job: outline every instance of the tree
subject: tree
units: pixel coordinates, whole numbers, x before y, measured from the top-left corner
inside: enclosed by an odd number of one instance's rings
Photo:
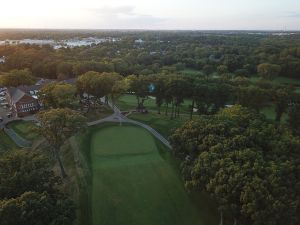
[[[6,225],[20,225],[24,224],[29,225],[35,225],[39,224],[48,225],[67,225],[72,224],[75,217],[75,210],[74,203],[69,199],[63,196],[59,199],[55,199],[54,196],[49,195],[47,192],[40,193],[34,192],[25,192],[25,193],[16,198],[6,200],[0,200],[0,214],[1,224]]]
[[[210,76],[208,75],[211,75],[214,71],[214,67],[211,65],[206,65],[203,67],[203,71],[207,78]]]
[[[275,91],[275,103],[276,121],[279,122],[281,121],[281,116],[282,118],[283,113],[287,112],[288,107],[290,102],[291,102],[292,91],[291,88],[281,88]]]
[[[52,109],[48,111],[42,111],[37,114],[37,119],[39,120],[40,126],[35,130],[40,134],[46,139],[50,146],[52,151],[58,162],[61,170],[62,178],[67,176],[62,162],[60,158],[59,152],[60,148],[67,139],[74,135],[79,131],[85,128],[86,124],[86,118],[80,114],[70,109],[66,108],[62,109],[58,108],[59,109]]]
[[[258,87],[254,87],[250,86],[251,87],[242,87],[238,88],[237,95],[238,102],[240,105],[254,109],[258,112],[264,105],[267,102],[268,98],[266,91]]]
[[[217,67],[217,71],[219,75],[225,74],[228,73],[228,69],[226,65],[221,65]]]
[[[55,175],[53,171],[50,168],[50,162],[38,151],[18,150],[7,153],[1,156],[0,163],[0,172],[1,176],[0,181],[0,220],[2,225],[20,225],[24,224],[33,225],[39,224],[48,225],[52,225],[56,224],[67,225],[72,224],[75,217],[75,206],[73,201],[58,188],[61,183],[61,178]]]
[[[273,79],[278,76],[281,70],[281,67],[279,65],[266,63],[262,63],[257,66],[257,71],[259,75],[266,79]]]
[[[131,75],[125,78],[125,82],[128,84],[129,90],[135,94],[137,99],[137,109],[144,109],[144,101],[148,98],[149,92],[149,88],[150,82],[147,76],[142,75],[138,76],[134,75]]]
[[[43,105],[46,108],[58,108],[71,107],[75,100],[76,90],[76,89],[73,85],[69,84],[61,83],[51,83],[44,85],[40,90],[38,94],[39,98],[39,100]]]
[[[88,111],[89,111],[91,103],[91,97],[92,95],[95,99],[94,106],[98,100],[99,101],[101,97],[106,97],[106,104],[108,101],[108,97],[109,93],[114,98],[118,93],[123,91],[123,88],[119,85],[121,85],[121,83],[115,84],[118,82],[122,80],[122,76],[116,73],[108,73],[88,72],[78,77],[78,78],[76,82],[77,89],[81,96],[85,93],[89,96],[87,96],[88,104]]]
[[[151,85],[154,85],[154,91],[153,89],[152,93],[155,97],[156,107],[157,105],[158,110],[158,114],[162,113],[160,111],[162,105],[164,101],[166,89],[166,86],[167,78],[164,77],[166,76],[160,75],[154,75],[156,76],[152,76],[153,84]]]
[[[284,127],[279,127],[269,123],[261,115],[240,106],[233,107],[221,110],[217,115],[203,116],[197,120],[188,122],[174,132],[170,139],[174,152],[182,161],[182,173],[184,177],[186,187],[191,190],[209,192],[218,202],[220,212],[225,211],[234,218],[234,224],[272,224],[276,225],[285,224],[293,225],[299,223],[298,211],[300,206],[299,171],[299,156],[300,139],[294,136]]]
[[[63,80],[73,76],[73,65],[69,63],[65,62],[62,62],[58,64],[56,70],[57,77],[61,79],[59,80]]]
[[[2,86],[11,87],[16,87],[22,85],[31,85],[35,83],[35,79],[32,75],[31,73],[28,69],[25,69],[21,70],[12,70],[6,75],[2,75],[0,78],[0,83]]]
[[[296,134],[300,135],[300,102],[293,102],[289,105],[288,110],[288,120],[287,122],[289,126]]]
[[[6,155],[0,159],[0,172],[1,176],[0,183],[0,199],[9,198],[14,198],[18,196],[27,191],[43,192],[46,191],[49,193],[53,193],[56,186],[60,184],[60,179],[54,175],[54,172],[48,169],[49,165],[49,160],[40,154],[39,153],[23,151],[15,151]]]

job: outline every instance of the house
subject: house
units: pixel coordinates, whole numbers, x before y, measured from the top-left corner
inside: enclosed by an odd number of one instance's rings
[[[36,113],[40,108],[40,106],[37,99],[18,88],[8,88],[7,93],[7,100],[11,108],[13,114],[14,114],[19,117],[22,117],[30,115]]]

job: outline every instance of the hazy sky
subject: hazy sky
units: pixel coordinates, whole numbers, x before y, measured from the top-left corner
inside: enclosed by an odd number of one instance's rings
[[[0,28],[80,28],[87,29],[91,28],[100,29],[211,29],[273,29],[300,30],[300,0],[0,0]]]

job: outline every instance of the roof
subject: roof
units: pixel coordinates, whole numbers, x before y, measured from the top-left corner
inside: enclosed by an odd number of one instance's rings
[[[74,84],[76,82],[76,78],[69,78],[71,79],[67,79],[63,81],[65,84]]]
[[[29,85],[22,85],[24,86],[20,86],[17,88],[24,92],[29,93],[31,91],[37,91],[41,89],[43,87],[39,85],[33,85],[27,86]]]
[[[17,103],[23,96],[28,95],[25,92],[17,88],[8,88],[7,93],[8,93],[10,97],[12,102],[15,103]]]
[[[43,79],[38,80],[35,85],[44,85],[50,83],[55,82],[55,80],[47,79],[45,79],[41,78]]]

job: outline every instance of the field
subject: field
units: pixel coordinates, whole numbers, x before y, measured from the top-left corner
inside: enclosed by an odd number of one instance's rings
[[[153,225],[189,225],[216,224],[216,219],[218,219],[213,213],[207,200],[203,201],[199,209],[187,194],[184,189],[183,184],[169,152],[159,143],[145,130],[138,127],[127,125],[123,126],[113,125],[106,125],[95,129],[91,136],[90,144],[91,148],[92,188],[91,205],[92,203],[93,225],[130,225],[134,224]]]

